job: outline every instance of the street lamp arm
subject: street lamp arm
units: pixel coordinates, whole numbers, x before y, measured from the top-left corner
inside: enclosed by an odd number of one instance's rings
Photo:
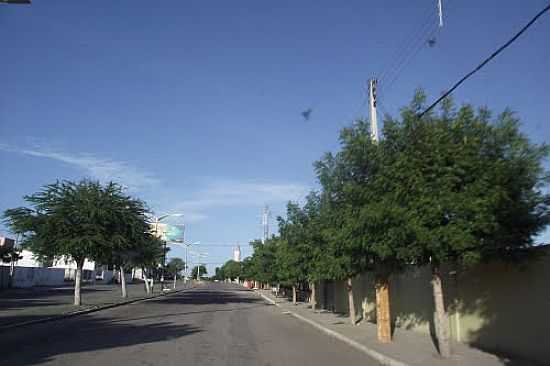
[[[169,214],[165,214],[158,217],[155,219],[159,222],[166,218],[171,217],[180,217],[184,215],[181,213],[171,213]]]

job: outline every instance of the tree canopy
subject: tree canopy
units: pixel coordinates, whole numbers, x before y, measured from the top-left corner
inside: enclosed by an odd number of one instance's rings
[[[185,263],[181,258],[175,257],[169,260],[166,266],[166,270],[170,273],[172,273],[177,274],[185,269]]]
[[[146,215],[148,211],[143,201],[126,195],[120,185],[111,182],[104,185],[96,181],[84,179],[78,182],[60,181],[44,186],[39,192],[23,197],[30,207],[22,207],[5,210],[4,220],[12,232],[21,236],[21,246],[30,250],[42,261],[64,258],[76,261],[77,277],[75,281],[75,305],[80,305],[80,275],[85,259],[96,261],[103,264],[113,264],[121,267],[133,263],[150,263],[155,259],[158,242],[150,237]]]

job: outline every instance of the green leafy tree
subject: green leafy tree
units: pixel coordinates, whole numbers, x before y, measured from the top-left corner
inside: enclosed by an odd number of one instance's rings
[[[368,246],[356,236],[357,209],[359,202],[353,191],[358,182],[366,181],[371,173],[370,169],[362,171],[360,176],[356,176],[353,167],[354,162],[349,160],[355,156],[341,151],[335,155],[328,153],[319,161],[315,162],[315,167],[318,179],[323,189],[320,204],[320,220],[323,224],[322,234],[324,243],[322,255],[318,261],[323,269],[322,275],[326,278],[346,281],[348,295],[349,315],[351,324],[356,324],[356,312],[354,300],[352,281],[356,275],[372,267],[373,263],[373,254]],[[344,130],[341,134],[341,142],[345,144],[349,130]]]
[[[0,262],[7,263],[11,263],[10,270],[8,287],[12,287],[16,268],[15,264],[18,260],[23,258],[21,255],[21,248],[17,247],[13,245],[5,245],[0,247]]]
[[[121,282],[121,294],[123,298],[127,297],[125,273],[130,270],[136,261],[136,257],[140,257],[142,251],[142,247],[148,245],[147,243],[150,227],[147,216],[149,212],[145,203],[141,200],[132,197],[125,194],[121,186],[114,183],[109,183],[105,186],[106,198],[103,203],[103,209],[105,213],[102,224],[106,240],[106,244],[103,249],[100,259],[101,263],[110,263],[119,269]]]
[[[306,202],[303,208],[295,203],[289,202],[287,206],[287,211],[286,218],[279,218],[279,230],[282,242],[279,252],[279,268],[281,272],[281,277],[285,279],[293,288],[293,301],[296,302],[296,286],[300,283],[308,283],[312,291],[311,301],[313,309],[315,306],[315,282],[322,278],[322,268],[319,258],[323,250],[324,241],[322,235],[320,235],[320,198],[317,193],[311,192],[306,198]]]
[[[254,278],[253,267],[252,268],[253,263],[253,259],[252,256],[243,259],[241,263],[241,277],[246,280],[249,280]]]
[[[175,274],[179,273],[185,269],[185,262],[180,258],[174,257],[176,258],[171,258],[168,262],[166,268],[169,273],[171,273]]]
[[[171,258],[166,267],[166,270],[170,273],[172,273],[174,277],[173,282],[173,286],[174,290],[176,288],[177,278],[178,273],[179,273],[185,269],[185,262],[180,258],[174,257],[176,258]]]
[[[15,262],[22,258],[20,249],[13,246],[5,246],[7,247],[0,246],[0,260],[4,263],[8,263]]]
[[[241,275],[242,270],[241,263],[237,262],[233,260],[229,260],[222,266],[223,270],[222,270],[225,277],[226,278],[230,278],[228,279],[234,280],[240,277]]]
[[[214,279],[219,280],[221,280],[220,281],[225,279],[225,275],[223,270],[223,266],[221,267],[215,267],[215,272]]]
[[[192,270],[192,277],[197,278],[195,279],[200,280],[199,275],[199,267],[200,269],[200,277],[203,277],[207,275],[208,274],[207,271],[206,267],[203,265],[199,265],[201,266],[194,266]]]
[[[344,204],[339,207],[341,224],[338,231],[343,237],[344,250],[349,251],[358,258],[351,266],[362,271],[367,270],[374,274],[375,283],[378,336],[380,341],[388,343],[391,339],[391,323],[389,289],[390,274],[404,269],[411,247],[401,245],[411,233],[410,223],[399,200],[387,192],[388,184],[402,184],[402,182],[389,182],[385,179],[386,167],[393,163],[392,145],[385,142],[378,143],[372,140],[368,122],[358,120],[350,127],[343,129],[340,136],[342,149],[338,156],[344,172],[341,187],[340,199]],[[351,282],[348,278],[348,287],[351,287]],[[350,293],[350,303],[354,300]]]
[[[41,260],[50,260],[56,258],[66,257],[75,261],[76,265],[74,305],[81,305],[80,293],[82,269],[85,259],[95,260],[104,258],[105,252],[109,252],[112,238],[112,226],[120,225],[120,219],[116,217],[118,213],[111,211],[113,196],[119,189],[114,183],[103,186],[98,182],[87,180],[83,180],[79,182],[61,181],[45,186],[40,192],[24,197],[31,207],[22,207],[6,210],[4,215],[6,223],[14,233],[22,235],[22,246],[28,248]]]
[[[439,114],[432,113],[421,119],[417,118],[418,111],[422,110],[425,97],[420,91],[409,107],[403,110],[400,121],[390,120],[385,122],[384,139],[381,145],[384,169],[378,178],[386,193],[376,201],[387,208],[377,220],[387,220],[392,226],[384,237],[375,238],[386,244],[374,249],[381,258],[389,247],[390,256],[405,263],[431,266],[436,330],[440,353],[446,358],[450,353],[449,321],[444,301],[441,268],[444,263],[459,266],[471,266],[483,261],[495,258],[514,262],[522,259],[524,249],[532,245],[534,236],[542,231],[549,221],[550,196],[542,192],[542,185],[548,182],[548,175],[543,168],[543,159],[549,155],[548,146],[532,144],[519,130],[519,121],[508,109],[492,120],[490,111],[482,108],[476,112],[467,104],[456,111],[448,99]],[[376,215],[370,215],[371,226],[376,224]]]
[[[151,294],[150,281],[149,283],[150,274],[162,263],[164,254],[164,242],[154,235],[146,233],[143,238],[141,245],[136,248],[136,252],[132,259],[132,265],[141,268],[145,284],[145,290],[147,294]]]
[[[276,268],[276,254],[278,245],[280,241],[277,237],[272,236],[272,238],[268,238],[263,244],[261,240],[255,240],[250,243],[253,248],[253,253],[249,260],[246,261],[246,265],[244,266],[245,278],[250,280],[254,280],[259,282],[272,284],[278,282],[279,280],[278,272]]]

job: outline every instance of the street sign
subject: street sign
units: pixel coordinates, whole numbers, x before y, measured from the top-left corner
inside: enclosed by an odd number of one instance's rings
[[[179,242],[183,242],[184,240],[184,229],[185,229],[184,225],[167,225],[167,228],[164,234],[167,241]]]

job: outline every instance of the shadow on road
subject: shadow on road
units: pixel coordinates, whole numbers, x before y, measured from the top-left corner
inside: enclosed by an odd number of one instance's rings
[[[152,316],[122,319],[121,320],[111,321],[112,323],[121,322],[157,319],[165,319],[171,317],[177,317],[185,315],[190,315],[206,313],[227,312],[233,312],[238,311],[249,310],[255,308],[266,306],[265,304],[257,304],[257,305],[238,307],[239,308],[221,309],[215,309],[196,311],[191,311],[175,313],[165,313],[158,315]]]
[[[187,324],[175,325],[170,322],[157,322],[146,324],[127,323],[132,320],[122,322],[114,322],[112,318],[101,318],[89,316],[84,316],[70,321],[45,324],[34,328],[31,333],[25,328],[7,331],[0,333],[2,340],[2,361],[7,365],[29,365],[45,363],[54,359],[59,355],[118,348],[141,344],[160,342],[180,338],[194,333],[201,332],[201,329]]]
[[[218,304],[241,303],[265,303],[260,297],[255,296],[248,290],[244,289],[232,288],[229,290],[223,290],[214,287],[211,289],[207,288],[203,289],[198,289],[183,293],[177,296],[172,296],[151,300],[151,302],[157,302],[161,304],[193,304],[197,305],[206,304]]]
[[[59,288],[35,288],[28,289],[12,289],[0,291],[0,310],[20,309],[21,308],[36,306],[47,306],[63,304],[67,303],[67,298],[71,301],[75,290],[67,287]],[[89,288],[83,287],[81,293],[83,298],[93,294],[112,291],[112,288]]]

